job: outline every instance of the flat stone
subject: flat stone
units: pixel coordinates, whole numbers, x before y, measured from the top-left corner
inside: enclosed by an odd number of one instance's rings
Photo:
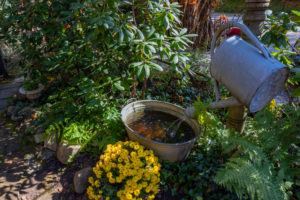
[[[11,118],[11,120],[17,122],[22,120],[24,118],[21,116],[12,115]]]
[[[42,157],[41,155],[42,160],[46,160],[54,156],[55,154],[55,152],[48,149],[44,149],[43,153],[42,151]]]
[[[32,117],[30,116],[36,112],[35,109],[31,108],[33,107],[27,106],[25,107],[20,111],[21,115],[28,117]]]
[[[46,128],[44,127],[39,127],[38,129],[37,127],[36,134],[41,134],[45,132]]]
[[[85,191],[88,186],[88,178],[92,175],[92,171],[93,172],[91,167],[88,167],[76,172],[73,179],[74,188],[75,192],[80,194],[85,192]]]
[[[81,147],[80,145],[69,145],[65,143],[63,143],[59,145],[57,149],[57,158],[61,163],[66,164],[71,161],[71,158],[75,156],[77,154]]]
[[[17,106],[9,106],[7,109],[7,115],[9,116],[13,115],[14,111],[15,113],[16,107]]]
[[[16,94],[17,94],[18,90],[18,87],[14,87],[16,88],[12,88],[2,89],[0,91],[0,99],[4,99],[9,98]]]
[[[2,99],[0,99],[0,115],[5,109],[7,105],[8,107],[8,102],[6,100]]]
[[[0,90],[11,88],[19,88],[22,84],[23,81],[19,78],[20,79],[16,79],[11,82],[3,84],[0,85]]]
[[[29,160],[34,158],[34,154],[25,154],[24,157],[25,160]]]
[[[34,137],[35,144],[36,142],[38,144],[43,142],[42,135],[43,134],[35,134]]]
[[[54,134],[56,133],[51,134],[53,135],[49,135],[45,138],[44,143],[44,147],[49,149],[53,151],[56,151],[57,150],[57,146],[56,137]]]

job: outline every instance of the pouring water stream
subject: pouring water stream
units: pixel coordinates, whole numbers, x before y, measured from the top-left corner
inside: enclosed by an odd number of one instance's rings
[[[180,120],[180,118],[176,120],[168,127],[166,131],[167,135],[168,135],[172,138],[174,138],[175,137],[178,130],[183,121],[187,120],[186,119],[186,117],[182,118]]]

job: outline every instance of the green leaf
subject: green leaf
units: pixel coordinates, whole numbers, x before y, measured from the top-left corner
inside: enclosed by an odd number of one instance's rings
[[[296,76],[292,76],[291,78],[296,81],[300,81],[300,75],[294,75]]]
[[[154,47],[150,45],[148,45],[146,46],[150,49],[152,53],[156,53],[156,51]]]
[[[197,37],[199,35],[195,34],[186,34],[188,35],[184,35],[184,37]]]
[[[147,35],[147,38],[150,38],[153,34],[155,31],[154,25],[153,27],[152,25],[150,31]]]
[[[176,64],[177,64],[179,60],[177,55],[175,55],[172,60],[173,63]]]
[[[128,41],[132,40],[134,36],[134,35],[129,29],[125,29],[125,33],[127,37]]]
[[[149,66],[150,64],[154,70],[159,71],[163,71],[163,68],[159,65],[155,63],[151,62],[149,62]]]
[[[119,43],[122,43],[124,39],[124,34],[122,30],[122,28],[119,33]]]
[[[182,35],[186,33],[187,31],[186,27],[185,29],[184,27],[180,32],[179,34]]]
[[[292,93],[292,96],[295,97],[299,97],[300,95],[300,87],[296,88]]]
[[[148,78],[150,77],[150,69],[149,65],[144,65],[145,77]]]
[[[300,12],[295,10],[292,10],[291,12],[300,17]]]
[[[143,38],[145,38],[143,33],[138,29],[137,28],[137,32],[138,34],[140,39],[143,40],[145,39]]]
[[[291,71],[296,73],[300,73],[300,68],[292,68]]]
[[[126,89],[122,86],[120,81],[117,82],[115,82],[114,85],[118,90],[123,91]]]
[[[181,20],[175,15],[173,15],[174,20],[179,24],[181,24]]]
[[[139,78],[143,78],[144,72],[143,74],[144,70],[143,64],[142,66],[139,66],[137,71],[137,75]]]
[[[164,20],[164,26],[166,30],[168,30],[170,26],[169,20],[167,15],[165,15]]]
[[[132,63],[131,62],[130,67],[135,67],[139,66],[143,64],[143,62],[134,62],[136,63]]]
[[[72,10],[76,10],[81,8],[85,8],[86,7],[82,4],[78,3],[72,3],[70,9]]]

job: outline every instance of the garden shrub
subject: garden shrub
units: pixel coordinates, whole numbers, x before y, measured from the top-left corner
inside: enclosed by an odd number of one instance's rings
[[[160,178],[160,165],[157,157],[155,157],[152,150],[145,150],[144,147],[135,142],[130,141],[122,142],[120,141],[113,145],[108,145],[103,155],[101,155],[99,160],[94,168],[93,167],[94,176],[90,177],[89,180],[90,185],[87,190],[88,198],[98,200],[103,198],[106,199],[122,199],[126,200],[135,199],[147,199],[149,200],[154,199],[158,191]]]
[[[180,12],[178,3],[171,3],[167,0],[149,0],[140,2],[111,0],[107,1],[89,0],[85,1],[79,0],[49,0],[33,1],[27,0],[21,1],[9,0],[3,8],[0,23],[2,36],[0,38],[20,48],[22,60],[21,65],[24,70],[25,75],[34,81],[41,82],[47,85],[49,98],[43,102],[47,106],[45,117],[48,126],[52,123],[59,124],[63,128],[62,134],[68,135],[60,137],[71,143],[81,143],[86,140],[86,133],[96,129],[97,125],[105,124],[106,117],[111,110],[119,109],[127,98],[139,96],[145,98],[147,86],[147,79],[151,77],[155,71],[161,72],[163,68],[157,64],[158,60],[171,63],[167,73],[177,74],[184,72],[187,68],[188,54],[185,50],[191,42],[188,38],[195,35],[186,35],[187,30],[180,27],[180,21],[178,17]],[[68,137],[69,130],[84,126],[87,131],[77,131],[79,137]],[[118,115],[113,111],[115,120]],[[105,134],[104,130],[99,134]]]
[[[285,65],[291,68],[291,73],[288,79],[288,83],[295,87],[292,94],[295,98],[296,97],[300,96],[300,80],[299,76],[300,72],[299,66],[297,66],[296,58],[298,55],[298,61],[300,56],[300,47],[294,46],[291,45],[289,38],[287,35],[288,31],[297,32],[297,26],[300,27],[300,12],[295,10],[291,10],[291,15],[285,12],[281,12],[275,16],[270,10],[267,19],[268,22],[265,27],[266,31],[262,37],[262,42],[266,44],[269,48],[272,44],[272,47],[276,50],[272,54],[274,58],[278,60]]]

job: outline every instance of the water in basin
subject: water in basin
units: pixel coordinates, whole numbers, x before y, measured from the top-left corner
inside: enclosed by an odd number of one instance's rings
[[[185,119],[180,119],[172,115],[163,112],[153,111],[146,110],[143,115],[138,119],[128,124],[130,128],[139,134],[148,139],[164,143],[180,143],[188,141],[194,138],[195,134],[193,130],[184,120]]]

